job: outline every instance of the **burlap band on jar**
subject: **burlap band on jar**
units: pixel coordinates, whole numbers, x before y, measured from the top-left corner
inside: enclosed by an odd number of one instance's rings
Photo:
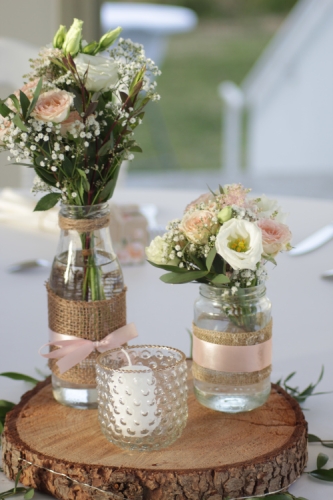
[[[121,293],[117,294],[110,299],[90,302],[83,301],[67,300],[60,297],[52,291],[47,282],[46,286],[48,295],[48,314],[49,328],[54,332],[86,339],[93,341],[99,341],[105,338],[109,334],[126,324],[126,287]],[[99,353],[94,351],[86,359],[64,373],[60,375],[55,359],[50,359],[49,364],[50,368],[55,375],[60,378],[76,384],[95,385],[95,361]],[[51,350],[56,349],[51,346]]]
[[[80,233],[91,232],[101,229],[108,226],[110,222],[110,214],[99,218],[88,219],[75,219],[64,217],[59,214],[59,227],[64,230],[74,230]]]
[[[194,323],[193,326],[193,362],[192,369],[194,377],[201,381],[215,384],[239,386],[257,383],[269,376],[271,367],[272,319],[269,324],[259,331],[235,333],[227,332],[220,332],[198,328]]]

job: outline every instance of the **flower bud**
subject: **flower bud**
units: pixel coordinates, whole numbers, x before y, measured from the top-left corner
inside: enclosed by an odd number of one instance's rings
[[[217,217],[220,223],[222,223],[222,224],[226,222],[232,218],[232,209],[230,206],[226,206],[218,213]]]
[[[67,29],[66,26],[62,25],[60,25],[60,26],[54,37],[53,42],[53,47],[56,48],[61,49],[63,45],[67,33]]]
[[[93,55],[97,53],[97,49],[99,46],[98,42],[94,41],[88,44],[82,49],[82,53],[90,55]]]
[[[103,51],[105,50],[112,45],[119,35],[121,33],[122,29],[121,27],[117,27],[117,28],[113,30],[108,32],[102,36],[99,42],[99,47],[97,52]]]
[[[83,21],[75,18],[74,21],[66,35],[62,48],[65,54],[65,55],[70,54],[74,57],[79,51],[81,42]]]

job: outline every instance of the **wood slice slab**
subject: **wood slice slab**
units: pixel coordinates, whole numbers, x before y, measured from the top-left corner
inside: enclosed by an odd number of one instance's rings
[[[278,386],[272,385],[271,395],[265,405],[251,412],[236,414],[226,414],[209,410],[198,403],[191,391],[188,399],[189,411],[188,423],[181,437],[172,445],[160,451],[146,452],[134,452],[122,450],[107,441],[100,431],[96,410],[77,410],[60,405],[53,399],[50,381],[46,380],[24,395],[21,401],[7,416],[3,440],[3,468],[9,478],[14,479],[20,467],[24,468],[21,480],[23,484],[51,494],[60,500],[121,499],[173,500],[198,499],[222,500],[261,495],[286,488],[301,475],[307,460],[307,424],[298,403]]]

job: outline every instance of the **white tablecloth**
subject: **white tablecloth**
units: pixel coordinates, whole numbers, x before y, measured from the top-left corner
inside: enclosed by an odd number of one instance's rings
[[[319,277],[322,271],[333,268],[333,240],[316,251],[300,257],[292,257],[287,254],[279,255],[277,268],[269,264],[269,279],[267,283],[267,293],[273,304],[274,336],[272,382],[296,370],[295,383],[303,387],[317,379],[322,365],[325,365],[325,376],[318,390],[325,391],[333,390],[333,334],[332,329],[333,279],[324,281]],[[0,358],[0,372],[16,371],[35,376],[37,368],[47,373],[45,360],[37,355],[38,348],[47,341],[47,315],[46,294],[44,284],[48,276],[46,269],[18,274],[9,274],[6,270],[9,265],[20,261],[37,257],[52,260],[58,239],[55,235],[14,229],[3,223],[0,227],[1,248],[0,253],[0,325],[1,331]],[[187,330],[191,327],[193,303],[198,293],[198,284],[176,285],[166,285],[157,278],[164,272],[145,263],[141,266],[123,268],[127,288],[128,322],[135,322],[140,336],[138,342],[175,346],[189,355],[190,344]],[[294,236],[294,244],[324,225],[333,221],[333,201],[279,197],[279,203],[290,215],[288,221]],[[113,201],[120,203],[155,203],[159,209],[158,222],[162,224],[181,215],[185,205],[201,193],[188,191],[146,190],[117,190]],[[304,413],[309,424],[309,432],[327,439],[333,439],[333,394],[310,398],[304,406],[309,409]],[[333,485],[313,480],[304,475],[290,490],[293,494],[303,496],[310,500],[328,499],[333,497]],[[0,398],[17,402],[21,394],[30,387],[22,382],[16,382],[0,377]],[[333,450],[310,444],[309,469],[314,469],[316,456],[321,451],[328,454],[332,459],[326,467],[333,467]],[[10,482],[0,473],[0,492],[10,487]]]

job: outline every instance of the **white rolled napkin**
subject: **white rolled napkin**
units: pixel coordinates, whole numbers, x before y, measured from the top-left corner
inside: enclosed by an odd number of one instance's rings
[[[3,188],[0,193],[0,223],[5,224],[20,229],[28,231],[43,231],[51,233],[59,233],[58,218],[58,207],[53,208],[44,212],[33,212],[37,199],[28,194],[23,194],[9,188]]]

